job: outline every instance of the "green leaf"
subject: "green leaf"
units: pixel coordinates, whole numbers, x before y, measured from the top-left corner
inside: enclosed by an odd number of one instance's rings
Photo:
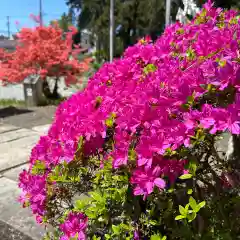
[[[136,155],[137,157],[136,152],[134,149],[130,149],[129,152],[129,160],[131,161],[135,161],[136,159]]]
[[[85,208],[86,204],[86,203],[81,200],[77,200],[75,203],[75,207],[79,210],[81,210]]]
[[[105,222],[105,220],[101,215],[98,219],[98,222]]]
[[[96,192],[91,192],[89,193],[92,198],[96,201],[99,202],[103,202],[104,200],[104,199],[100,193]]]
[[[197,216],[196,212],[194,212],[190,214],[189,213],[187,217],[188,221],[188,222],[192,222],[196,217]]]
[[[82,148],[84,139],[83,136],[80,136],[78,143],[78,150]]]
[[[190,160],[189,167],[190,170],[194,175],[197,169],[197,164],[193,159],[191,162]],[[204,135],[203,134],[203,136],[204,136]]]
[[[115,113],[111,113],[109,117],[107,118],[105,122],[106,126],[110,128],[113,127],[116,116],[116,114]]]
[[[120,227],[125,230],[130,230],[132,228],[130,226],[123,223],[122,224],[121,222]]]
[[[180,220],[185,218],[185,216],[181,215],[179,215],[175,217],[175,220]]]
[[[181,175],[179,178],[183,180],[192,178],[192,174],[183,174],[185,175]]]
[[[161,240],[161,236],[154,234],[156,235],[152,235],[150,239],[151,240]]]
[[[187,194],[191,195],[193,192],[193,190],[192,189],[188,189]]]
[[[196,212],[199,210],[198,207],[198,205],[196,201],[193,197],[190,197],[189,199],[189,203],[192,209]]]
[[[120,226],[112,225],[112,228],[113,232],[115,235],[119,235],[120,233]]]
[[[154,220],[151,220],[150,219],[149,224],[154,226],[158,224],[158,222]]]
[[[154,72],[158,69],[157,68],[154,64],[149,64],[145,67],[144,68],[143,70],[146,75],[149,73]]]
[[[189,204],[190,203],[186,204],[185,209],[185,213],[187,213],[189,208]]]
[[[194,101],[194,97],[192,96],[188,96],[187,98],[187,102],[191,105],[192,105]]]
[[[44,173],[44,172],[46,168],[46,166],[44,162],[39,160],[37,160],[34,164],[32,168],[32,170],[31,170],[33,175],[40,174]]]
[[[95,234],[92,239],[93,240],[101,240],[101,237],[97,237]]]
[[[105,234],[104,237],[107,239],[105,240],[111,239],[111,236],[109,234]]]
[[[184,207],[180,205],[179,206],[179,211],[181,215],[186,216],[187,213],[186,212]]]
[[[112,118],[108,118],[105,122],[107,127],[113,127],[113,119]]]
[[[93,209],[93,207],[90,209],[91,208],[87,209],[86,209],[85,213],[90,219],[94,219],[97,218],[97,212],[98,214],[97,210],[94,210],[97,208]]]
[[[197,205],[199,206],[197,207],[201,208],[205,206],[207,204],[205,203],[207,202],[203,201]]]
[[[165,236],[163,236],[161,240],[167,240],[167,237]]]

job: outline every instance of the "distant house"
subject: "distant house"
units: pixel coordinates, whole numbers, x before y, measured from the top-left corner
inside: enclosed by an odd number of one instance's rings
[[[3,35],[0,35],[0,40],[2,40],[9,39],[9,38]]]
[[[85,29],[81,31],[81,40],[80,45],[84,48],[91,48],[91,41],[90,43],[91,37],[91,32],[86,29]]]
[[[93,33],[86,29],[83,29],[81,32],[81,37],[80,46],[83,48],[87,48],[89,53],[95,52],[96,50],[96,42],[97,38],[96,35],[92,34]]]
[[[14,51],[16,48],[17,44],[17,40],[1,39],[0,40],[0,49],[4,49],[8,51]]]

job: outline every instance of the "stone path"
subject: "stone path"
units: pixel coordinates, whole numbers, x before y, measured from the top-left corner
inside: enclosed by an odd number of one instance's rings
[[[36,224],[34,218],[28,209],[23,209],[17,201],[20,191],[17,186],[18,176],[22,170],[28,168],[28,159],[32,148],[36,143],[41,135],[47,133],[49,125],[36,126],[28,129],[19,127],[4,123],[0,123],[0,195],[0,240],[29,240],[33,239],[40,240],[44,233],[44,229],[40,226]]]
[[[19,107],[10,106],[8,107],[0,107],[0,123],[2,123],[16,126],[19,128],[31,129],[37,126],[45,125],[51,123],[53,120],[54,114],[56,110],[56,106],[51,106],[37,107],[27,108],[23,106],[22,107],[18,106]]]

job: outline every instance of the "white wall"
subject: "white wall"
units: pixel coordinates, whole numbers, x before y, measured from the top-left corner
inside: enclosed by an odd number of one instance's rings
[[[4,86],[0,85],[0,99],[15,99],[21,101],[25,100],[24,99],[24,95],[23,86],[22,84],[15,84],[17,85],[12,85]]]
[[[24,101],[24,93],[23,86],[22,84],[10,85],[6,86],[2,86],[0,81],[0,99],[14,99],[20,101]],[[73,87],[66,87],[65,83],[64,78],[61,78],[59,82],[59,92],[63,97],[67,97],[80,90],[80,92],[83,88],[84,87],[80,84],[79,86]],[[56,82],[52,79],[48,78],[49,86],[50,84],[50,89],[52,90],[54,86],[54,82]],[[86,78],[82,85],[86,85],[87,83],[87,79]]]

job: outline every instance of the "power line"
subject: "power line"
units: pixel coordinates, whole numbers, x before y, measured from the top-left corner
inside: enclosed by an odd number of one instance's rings
[[[43,16],[52,17],[60,17],[62,16],[64,12],[62,13],[48,13],[42,12],[42,16],[45,17]],[[10,15],[8,16],[12,19],[30,19],[30,16],[28,15],[29,16],[25,15]],[[0,15],[0,20],[6,20],[6,17],[2,16],[2,18]]]

